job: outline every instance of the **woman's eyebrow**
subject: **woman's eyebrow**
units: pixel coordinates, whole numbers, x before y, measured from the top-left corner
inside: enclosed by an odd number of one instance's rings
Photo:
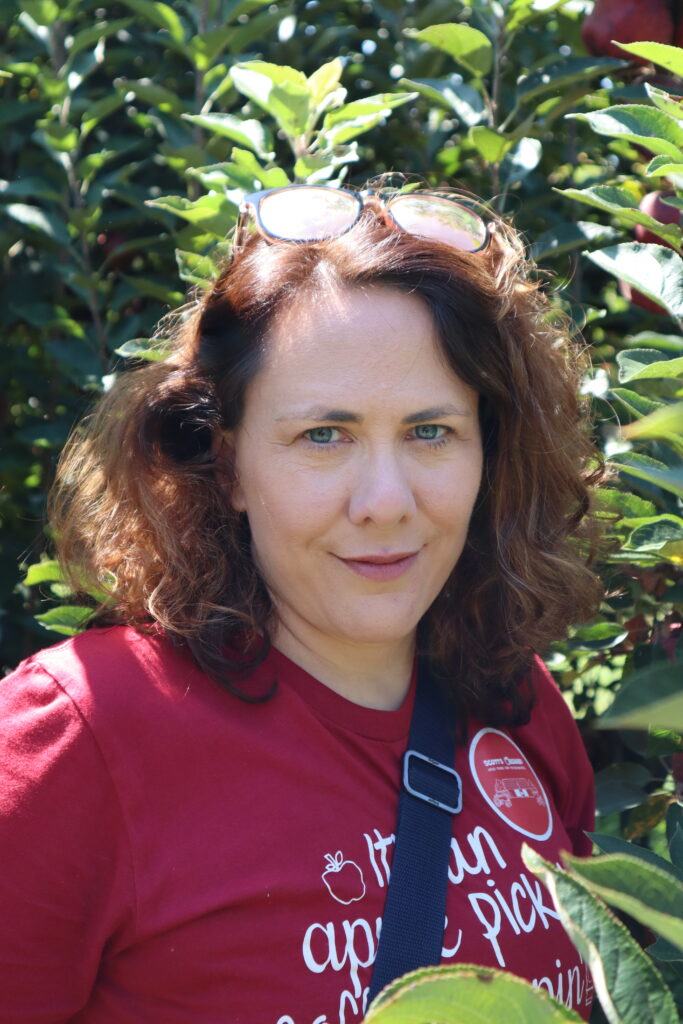
[[[363,417],[349,411],[338,409],[331,409],[321,406],[315,406],[300,410],[293,410],[288,414],[277,418],[276,422],[281,422],[291,420],[304,420],[318,422],[323,422],[331,420],[338,422],[345,422],[360,423]]]
[[[403,419],[403,424],[411,424],[428,421],[437,420],[441,418],[450,416],[469,417],[473,415],[472,411],[453,404],[447,404],[441,406],[431,407],[416,413],[411,414]]]
[[[292,420],[303,420],[317,422],[326,422],[331,421],[347,423],[361,423],[364,418],[360,415],[344,409],[332,409],[321,406],[315,406],[300,410],[294,410],[289,414],[277,418],[277,422]],[[413,413],[403,418],[401,422],[406,425],[430,421],[450,416],[470,417],[474,414],[468,410],[453,404],[447,404],[439,406],[432,407]]]

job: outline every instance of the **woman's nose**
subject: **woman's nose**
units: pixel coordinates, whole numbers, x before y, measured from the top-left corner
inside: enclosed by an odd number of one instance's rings
[[[414,514],[416,507],[414,488],[408,473],[408,468],[393,447],[388,446],[373,454],[366,453],[358,465],[349,500],[349,517],[352,522],[359,525],[367,521],[371,521],[380,526],[390,526],[409,518]]]

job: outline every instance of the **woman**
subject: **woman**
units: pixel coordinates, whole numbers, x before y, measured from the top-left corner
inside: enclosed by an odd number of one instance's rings
[[[449,693],[461,736],[454,760],[462,781],[462,811],[454,817],[442,961],[486,964],[522,975],[589,1016],[591,980],[558,921],[550,897],[519,859],[523,840],[555,862],[563,849],[590,853],[591,770],[565,703],[533,651],[545,649],[574,620],[588,616],[598,591],[574,544],[598,476],[576,399],[577,363],[562,323],[532,280],[515,233],[452,195],[352,193],[299,186],[247,198],[233,260],[179,328],[167,361],[123,374],[65,452],[51,508],[57,546],[76,590],[95,585],[109,594],[97,627],[27,660],[0,688],[4,723],[3,869],[0,873],[2,1021],[350,1024],[363,1016],[389,877],[401,771],[414,698],[417,651]]]

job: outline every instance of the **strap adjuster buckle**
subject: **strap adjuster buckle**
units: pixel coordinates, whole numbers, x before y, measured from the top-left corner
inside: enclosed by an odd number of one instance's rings
[[[403,785],[406,791],[415,797],[452,815],[460,812],[462,807],[462,785],[460,776],[456,770],[410,748],[405,752],[403,770]],[[430,792],[426,792],[411,783],[411,759],[426,763],[432,768],[426,773],[422,772],[421,785],[431,783],[443,798],[445,785],[451,793],[455,789],[456,803],[449,803]],[[441,778],[431,769],[435,769],[440,773],[445,773],[447,778]],[[420,767],[414,763],[413,768]]]

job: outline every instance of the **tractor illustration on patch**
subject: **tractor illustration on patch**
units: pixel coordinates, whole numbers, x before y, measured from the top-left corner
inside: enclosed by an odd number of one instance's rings
[[[534,799],[540,807],[545,803],[538,787],[532,779],[527,777],[520,778],[504,778],[496,780],[493,797],[494,803],[497,808],[511,808],[513,799]]]

